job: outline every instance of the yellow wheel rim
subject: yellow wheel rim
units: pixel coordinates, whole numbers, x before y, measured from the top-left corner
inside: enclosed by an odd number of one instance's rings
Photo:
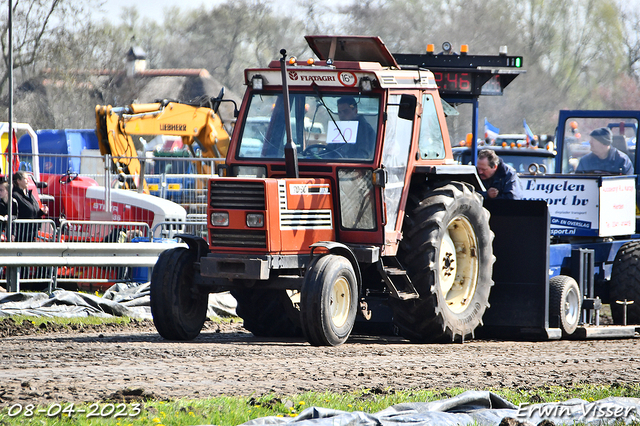
[[[463,312],[469,305],[476,291],[479,261],[478,256],[477,242],[474,230],[469,221],[466,217],[461,216],[454,219],[448,224],[446,233],[441,242],[438,261],[439,289],[449,309],[455,313]]]
[[[339,277],[333,285],[330,296],[330,310],[332,323],[337,327],[341,327],[346,323],[350,309],[351,297],[351,291],[349,283],[345,277]]]

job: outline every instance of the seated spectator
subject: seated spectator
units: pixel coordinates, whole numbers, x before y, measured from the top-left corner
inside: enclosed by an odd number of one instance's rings
[[[590,132],[590,142],[589,140],[591,152],[582,157],[576,169],[576,173],[601,172],[609,173],[619,175],[630,175],[634,173],[633,166],[628,156],[611,145],[612,143],[612,132],[608,127],[603,127]]]

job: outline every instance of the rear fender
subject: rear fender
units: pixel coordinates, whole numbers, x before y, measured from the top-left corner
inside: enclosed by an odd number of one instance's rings
[[[456,181],[468,183],[473,186],[475,190],[481,192],[486,190],[481,180],[478,175],[475,167],[467,165],[447,165],[426,165],[416,166],[416,167],[413,173],[413,179],[415,182],[419,175],[424,175],[424,180],[433,183],[447,181]]]

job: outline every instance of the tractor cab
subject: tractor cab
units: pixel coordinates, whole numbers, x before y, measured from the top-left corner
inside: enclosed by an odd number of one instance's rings
[[[402,70],[379,37],[362,37],[306,36],[308,43],[319,59],[302,62],[293,57],[286,59],[284,72],[280,61],[272,61],[268,68],[245,70],[245,81],[248,87],[234,132],[226,164],[219,175],[236,178],[298,178],[303,180],[286,184],[291,194],[312,200],[319,184],[331,197],[331,232],[325,237],[348,243],[370,243],[378,245],[383,252],[392,253],[397,249],[401,225],[398,219],[404,190],[410,182],[410,168],[418,166],[435,166],[453,162],[447,131],[442,132],[443,108],[433,74],[426,70]],[[300,232],[307,225],[318,224],[312,221],[299,222],[295,220],[297,239],[281,236],[279,250],[310,252],[308,245],[300,245],[300,235],[306,234],[304,241],[313,242],[317,237],[315,228]],[[318,213],[300,212],[315,202],[305,201],[299,206],[286,206],[295,217],[316,217]],[[289,126],[296,159],[295,172],[289,169],[286,153]],[[237,243],[218,240],[220,244],[211,244],[212,250],[223,251]],[[263,249],[275,248],[275,240],[267,236]],[[222,230],[215,226],[212,232],[217,235]],[[283,80],[287,87],[286,103],[283,87]],[[474,169],[468,168],[468,175],[475,175]],[[223,185],[224,179],[214,185]],[[292,247],[284,247],[292,241]]]

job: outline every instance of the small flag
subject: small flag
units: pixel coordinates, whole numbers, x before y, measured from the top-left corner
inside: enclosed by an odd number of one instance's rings
[[[9,148],[8,137],[7,133],[4,133],[2,139],[2,145],[4,149],[2,153],[2,169],[0,173],[8,174],[8,160]],[[17,170],[18,172],[20,163],[18,155],[17,139],[16,136],[15,129],[13,129],[13,135],[11,140],[12,158],[13,159],[12,164],[14,174]],[[7,135],[7,138],[4,136]]]
[[[523,123],[524,131],[526,135],[526,139],[527,143],[531,145],[535,143],[536,139],[533,133],[529,127],[526,122],[526,119],[523,119]]]
[[[496,139],[499,133],[499,128],[498,128],[489,123],[485,116],[485,125],[484,123],[485,130],[484,135],[485,133],[485,139]]]
[[[18,154],[18,147],[16,134],[14,129],[11,130],[13,130],[12,141],[12,153],[13,157],[12,168],[14,173],[18,171],[20,167],[20,162]]]

